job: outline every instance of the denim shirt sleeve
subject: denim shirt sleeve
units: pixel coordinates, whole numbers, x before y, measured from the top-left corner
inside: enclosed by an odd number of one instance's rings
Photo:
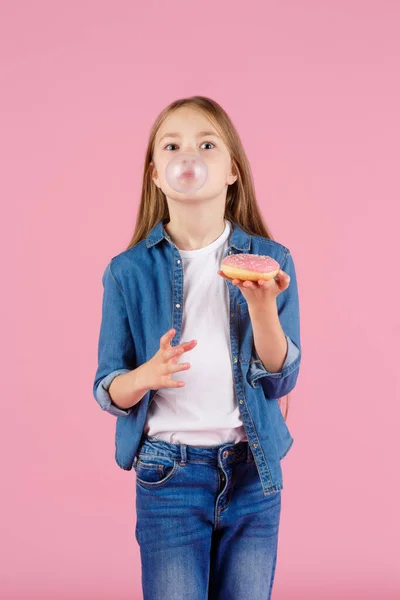
[[[265,368],[261,361],[252,365],[250,371],[250,380],[253,387],[262,386],[265,395],[267,399],[274,399],[282,397],[286,395],[293,390],[296,384],[299,372],[301,360],[299,301],[297,281],[294,263],[292,256],[288,250],[284,263],[281,268],[290,276],[290,280],[289,287],[278,295],[277,300],[277,306],[279,319],[283,330],[285,334],[288,346],[286,358],[281,371],[272,373]],[[255,353],[258,359],[260,359],[256,351]]]
[[[101,323],[98,344],[98,364],[93,383],[93,395],[101,408],[115,416],[128,416],[132,411],[132,407],[125,410],[118,407],[114,404],[108,390],[113,380],[117,375],[131,371],[135,368],[135,350],[127,314],[124,292],[112,271],[112,260],[105,269],[102,278],[103,290]]]

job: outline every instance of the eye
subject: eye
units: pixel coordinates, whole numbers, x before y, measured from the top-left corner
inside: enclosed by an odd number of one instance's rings
[[[211,144],[214,148],[215,146],[216,145],[211,142],[205,142],[201,145],[206,144]]]
[[[169,144],[163,148],[166,150],[167,150],[169,146],[178,146],[175,144]]]

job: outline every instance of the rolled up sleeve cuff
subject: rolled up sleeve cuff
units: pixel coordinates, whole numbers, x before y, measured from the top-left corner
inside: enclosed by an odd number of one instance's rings
[[[118,369],[110,373],[100,381],[97,387],[96,392],[96,399],[102,409],[106,411],[115,416],[128,416],[132,412],[132,408],[126,409],[122,409],[118,407],[114,404],[110,395],[108,391],[112,381],[117,376],[124,373],[130,372],[130,369]]]
[[[300,351],[298,347],[293,343],[289,336],[286,335],[286,337],[288,345],[288,349],[286,358],[282,368],[282,371],[292,364],[299,356],[300,355]]]
[[[301,359],[301,351],[294,343],[289,336],[286,336],[288,347],[287,355],[281,371],[277,372],[269,372],[264,366],[256,352],[258,362],[251,363],[249,369],[249,374],[250,382],[253,387],[257,387],[261,384],[268,398],[277,398],[282,397],[289,393],[295,386],[297,380]],[[262,381],[258,382],[259,378]]]

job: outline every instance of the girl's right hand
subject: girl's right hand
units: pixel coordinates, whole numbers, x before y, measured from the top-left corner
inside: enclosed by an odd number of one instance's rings
[[[164,334],[160,339],[160,348],[153,357],[142,366],[146,370],[145,374],[146,386],[149,390],[156,390],[162,388],[175,388],[184,386],[184,382],[172,379],[171,375],[177,372],[190,369],[190,363],[182,363],[176,364],[180,356],[186,351],[193,349],[198,341],[194,340],[182,343],[174,347],[169,344],[175,334],[175,330],[171,329]]]

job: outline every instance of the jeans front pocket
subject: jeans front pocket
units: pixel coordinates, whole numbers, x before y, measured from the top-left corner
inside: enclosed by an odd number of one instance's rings
[[[178,462],[176,459],[166,456],[156,455],[152,455],[145,453],[140,453],[134,463],[134,467],[136,474],[136,482],[140,485],[150,488],[159,487],[163,485],[174,476],[178,469]]]

